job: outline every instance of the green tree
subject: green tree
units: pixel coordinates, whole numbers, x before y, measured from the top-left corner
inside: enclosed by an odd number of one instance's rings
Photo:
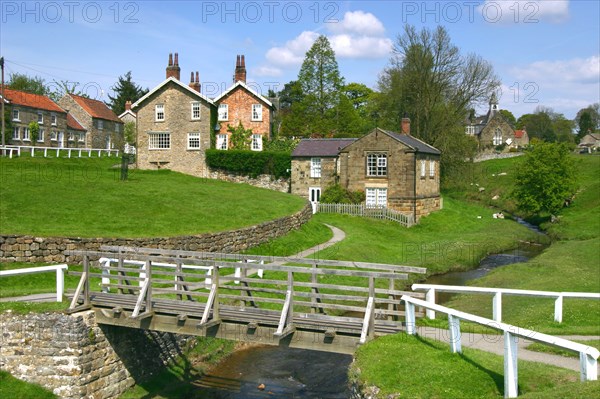
[[[252,132],[252,129],[245,129],[243,125],[240,121],[237,127],[234,127],[230,125],[228,126],[228,130],[231,134],[230,138],[232,150],[249,150],[250,148]]]
[[[89,98],[89,96],[78,88],[80,86],[79,82],[74,82],[66,80],[56,81],[58,80],[53,80],[48,86],[48,95],[53,101],[58,102],[64,95],[69,94],[73,94],[84,97]]]
[[[516,124],[516,119],[513,113],[507,110],[501,109],[499,112],[504,118],[511,126],[515,126]]]
[[[578,140],[580,140],[586,135],[590,132],[595,132],[600,130],[600,103],[596,103],[580,110],[579,110],[574,121],[578,128],[577,133]]]
[[[15,73],[10,73],[7,85],[10,89],[23,91],[34,94],[44,95],[48,95],[48,89],[45,82],[43,78],[37,76],[31,77],[25,74]]]
[[[37,121],[31,121],[28,126],[30,133],[30,139],[33,146],[35,146],[36,141],[38,140],[40,127]]]
[[[133,122],[128,122],[124,124],[124,138],[127,143],[131,145],[135,145],[137,140],[136,128],[136,124]]]
[[[570,199],[576,191],[576,168],[568,147],[566,144],[546,143],[539,143],[530,151],[526,154],[524,162],[517,172],[514,193],[519,209],[529,214],[537,214],[545,212],[555,214],[563,208],[565,201]]]
[[[115,94],[114,97],[108,94],[109,101],[105,103],[109,106],[116,115],[122,114],[125,110],[126,101],[130,101],[133,103],[148,93],[149,89],[144,89],[136,84],[132,80],[131,71],[129,71],[123,76],[119,76],[117,82],[111,88]]]

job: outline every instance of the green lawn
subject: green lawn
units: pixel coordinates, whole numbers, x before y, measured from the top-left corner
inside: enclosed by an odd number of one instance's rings
[[[38,385],[22,381],[12,376],[7,372],[0,370],[0,398],[45,399],[53,399],[58,397],[50,391],[45,389]]]
[[[229,230],[252,225],[286,216],[298,211],[304,206],[305,200],[291,195],[245,185],[207,179],[201,179],[166,170],[156,171],[131,170],[127,182],[119,181],[120,169],[112,167],[120,161],[115,158],[93,158],[51,159],[22,157],[14,159],[0,158],[0,233],[5,234],[23,234],[43,236],[116,237],[154,237],[188,235]]]

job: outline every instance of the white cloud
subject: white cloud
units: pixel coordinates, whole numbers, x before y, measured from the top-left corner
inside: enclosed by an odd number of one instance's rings
[[[267,66],[259,66],[261,67],[253,68],[252,70],[252,74],[256,76],[266,77],[277,77],[282,76],[283,72],[280,68]]]
[[[311,31],[303,31],[300,35],[293,39],[286,42],[284,46],[280,47],[273,47],[267,51],[266,56],[268,62],[275,65],[287,67],[301,64],[304,58],[305,54],[310,48],[319,35],[318,33]]]
[[[355,37],[347,34],[333,35],[329,39],[337,57],[342,58],[377,58],[389,56],[392,48],[392,39],[381,37],[373,37],[363,36]]]
[[[557,84],[565,83],[586,84],[594,83],[598,84],[600,73],[600,56],[592,56],[584,59],[578,58],[569,60],[547,61],[537,61],[523,67],[515,67],[512,71],[519,79],[546,82],[554,82]]]
[[[330,23],[327,25],[328,29],[335,33],[349,33],[367,36],[380,36],[384,34],[385,30],[383,24],[372,14],[357,10],[359,11],[346,12],[343,19],[336,23]]]
[[[485,21],[492,23],[496,23],[500,22],[507,23],[536,23],[542,21],[547,21],[555,23],[559,23],[565,21],[569,15],[569,0],[528,0],[524,1],[510,0],[485,0],[484,3],[477,7],[478,10]]]

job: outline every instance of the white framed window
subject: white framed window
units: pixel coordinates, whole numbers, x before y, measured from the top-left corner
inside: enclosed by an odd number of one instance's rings
[[[387,207],[387,188],[366,188],[366,208],[382,208]]]
[[[252,104],[252,121],[262,121],[262,104]]]
[[[85,140],[85,133],[82,132],[78,134],[78,141],[80,142],[84,142]]]
[[[493,141],[493,145],[498,146],[496,145],[501,145],[503,141],[502,138],[502,133],[501,129],[497,128],[494,134]]]
[[[387,176],[387,154],[383,153],[374,153],[367,155],[367,176],[372,176],[376,177]]]
[[[13,116],[12,120],[15,121],[20,122],[20,113],[18,109],[13,109]]]
[[[121,128],[121,124],[119,123],[115,123],[115,131],[116,133],[120,133]]]
[[[310,169],[310,177],[313,178],[320,178],[321,176],[321,158],[311,158]]]
[[[227,150],[228,148],[228,138],[227,134],[220,134],[217,136],[216,147],[217,149],[222,150]]]
[[[155,150],[170,149],[170,143],[171,145],[170,137],[170,133],[166,132],[150,132],[149,135],[149,150]]]
[[[13,134],[12,139],[15,140],[20,140],[20,132],[19,127],[14,127],[13,130]]]
[[[56,114],[51,114],[51,124],[52,126],[56,126],[57,124],[57,118]]]
[[[432,160],[430,160],[429,163],[429,174],[430,178],[434,178],[435,176],[435,162]]]
[[[23,141],[30,141],[30,129],[28,127],[24,127],[23,130]]]
[[[99,130],[103,130],[104,128],[104,121],[100,119],[98,119],[97,122],[97,126]]]
[[[57,141],[57,132],[55,131],[51,131],[50,138],[51,141]]]
[[[465,133],[469,135],[474,135],[475,133],[475,126],[471,125],[467,125],[466,128]]]
[[[227,121],[228,119],[228,104],[220,104],[218,108],[218,120],[221,121]]]
[[[158,104],[156,105],[155,106],[155,121],[164,121],[165,119],[165,117],[164,104]]]
[[[68,141],[74,141],[75,139],[75,137],[74,132],[68,132]]]
[[[426,174],[426,162],[425,160],[421,160],[420,163],[420,176],[421,178],[425,178]]]
[[[309,198],[310,202],[314,203],[318,203],[320,200],[321,192],[321,188],[319,187],[309,187]]]
[[[188,133],[188,141],[187,148],[190,150],[195,150],[200,149],[200,133]]]
[[[260,134],[254,134],[252,135],[251,150],[254,151],[262,151],[262,135]]]
[[[43,128],[40,128],[38,133],[38,137],[37,141],[40,142],[44,142],[45,138],[45,132]]]
[[[43,115],[42,111],[39,111],[37,112],[38,120],[37,119],[38,124],[43,124]]]
[[[201,118],[201,109],[200,102],[192,102],[191,105],[191,119],[194,120],[200,120]]]

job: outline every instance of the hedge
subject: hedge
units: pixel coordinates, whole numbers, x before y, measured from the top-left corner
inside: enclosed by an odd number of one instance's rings
[[[206,161],[208,166],[212,168],[233,172],[249,176],[254,178],[262,174],[267,174],[277,178],[286,178],[290,177],[291,165],[291,154],[284,152],[238,150],[224,150],[210,149],[206,151]]]

